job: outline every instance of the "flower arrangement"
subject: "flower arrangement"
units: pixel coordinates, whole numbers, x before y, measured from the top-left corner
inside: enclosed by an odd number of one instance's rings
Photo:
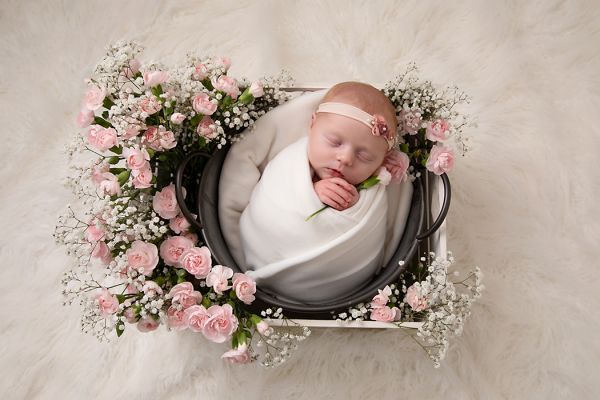
[[[256,283],[248,276],[213,262],[210,250],[183,215],[175,197],[174,174],[181,161],[192,151],[200,150],[208,154],[240,139],[243,130],[252,128],[255,121],[271,109],[288,100],[288,95],[281,88],[291,86],[292,79],[285,73],[253,82],[229,76],[230,60],[222,57],[201,57],[190,54],[185,62],[173,68],[141,60],[142,47],[138,43],[121,41],[110,47],[90,77],[77,123],[80,130],[67,150],[72,171],[66,182],[79,200],[76,207],[69,206],[55,228],[54,237],[75,260],[75,265],[65,273],[63,280],[65,305],[78,299],[83,309],[81,324],[82,332],[93,333],[101,340],[121,335],[133,325],[141,332],[155,331],[161,324],[174,331],[188,329],[215,343],[230,343],[231,347],[221,357],[237,364],[259,360],[263,366],[277,366],[287,360],[298,344],[310,335],[310,330],[286,318],[282,309],[267,309],[256,315],[247,308],[255,299]],[[425,266],[421,263],[404,275],[398,284],[383,288],[369,305],[362,304],[339,316],[339,320],[366,319],[398,323],[406,321],[424,321],[417,335],[438,366],[447,348],[447,336],[460,333],[472,302],[482,291],[480,270],[476,270],[461,282],[450,282],[446,270],[453,261],[450,257]],[[399,148],[391,152],[380,172],[361,184],[359,189],[409,179],[416,169],[424,167],[440,175],[452,167],[453,155],[444,144],[452,135],[467,150],[460,131],[466,122],[454,123],[458,116],[452,107],[467,97],[456,91],[449,97],[435,91],[429,83],[420,86],[406,73],[383,89],[397,107],[402,138]],[[203,164],[199,163],[185,172],[182,185],[191,192],[197,189]],[[457,293],[456,286],[465,286],[474,297]],[[279,324],[269,325],[275,319],[281,320]]]
[[[252,347],[253,337],[264,348],[263,365],[278,365],[296,345],[289,343],[290,334],[276,332],[259,316],[248,311],[244,306],[253,303],[256,284],[251,278],[226,266],[213,265],[210,251],[182,214],[175,196],[173,175],[180,161],[193,149],[211,153],[238,139],[241,131],[251,127],[257,118],[289,98],[280,88],[292,82],[286,74],[253,82],[230,77],[230,59],[190,55],[182,65],[170,69],[158,64],[141,62],[139,56],[143,49],[136,42],[120,42],[109,48],[90,79],[77,123],[82,130],[68,150],[73,172],[66,182],[81,201],[83,210],[75,210],[69,206],[67,213],[59,218],[54,236],[77,261],[75,267],[66,273],[63,282],[67,304],[79,298],[83,306],[82,331],[95,333],[99,339],[107,339],[111,331],[120,337],[129,325],[143,332],[153,331],[162,323],[172,330],[189,329],[216,343],[231,342],[231,348],[222,357],[239,364],[257,359],[260,352]],[[199,168],[191,168],[184,178],[184,186],[188,188],[198,184]],[[298,335],[293,335],[297,342],[310,335],[307,328]],[[277,356],[271,355],[274,348],[286,348]]]
[[[482,283],[483,275],[478,266],[469,272],[462,279],[458,278],[460,274],[457,270],[450,274],[449,270],[455,261],[451,251],[444,257],[437,257],[432,251],[428,258],[423,257],[403,274],[398,284],[389,285],[379,291],[369,304],[360,304],[336,316],[339,322],[372,320],[392,323],[410,335],[427,353],[434,363],[434,367],[439,367],[446,354],[450,337],[461,335],[466,318],[470,316],[472,304],[481,296],[484,287]],[[421,322],[415,334],[414,327],[407,327],[406,322]],[[452,276],[456,277],[457,281],[452,281]]]
[[[468,115],[459,113],[456,108],[457,105],[470,102],[470,98],[455,86],[450,86],[441,90],[437,88],[429,81],[421,81],[418,76],[418,69],[414,63],[409,65],[406,71],[387,83],[382,91],[390,98],[395,107],[398,121],[399,149],[409,157],[411,166],[417,170],[425,168],[437,175],[448,172],[454,167],[455,151],[451,143],[464,155],[469,149],[468,140],[463,131],[465,127],[474,126]]]

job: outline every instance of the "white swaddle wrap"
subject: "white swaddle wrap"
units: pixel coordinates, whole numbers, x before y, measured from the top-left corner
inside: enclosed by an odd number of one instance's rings
[[[308,137],[303,137],[286,148],[270,161],[253,191],[249,202],[240,219],[240,234],[246,262],[247,274],[253,277],[261,287],[273,290],[285,298],[302,302],[316,302],[330,300],[350,293],[369,281],[383,262],[386,228],[387,198],[384,185],[377,185],[359,193],[360,197],[355,205],[343,211],[328,208],[306,222],[306,217],[324,206],[314,190],[307,153]]]

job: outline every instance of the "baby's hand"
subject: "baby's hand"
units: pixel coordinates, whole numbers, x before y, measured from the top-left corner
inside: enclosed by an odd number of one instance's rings
[[[342,178],[336,177],[319,180],[314,183],[314,188],[320,200],[325,204],[339,211],[352,207],[358,201],[359,197],[357,189],[352,185]]]

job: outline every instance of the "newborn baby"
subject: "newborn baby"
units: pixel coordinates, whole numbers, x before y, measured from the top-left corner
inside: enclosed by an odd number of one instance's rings
[[[240,234],[246,262],[246,273],[255,279],[260,287],[276,293],[279,298],[304,303],[320,303],[350,294],[368,282],[382,263],[386,230],[387,201],[383,184],[359,192],[356,186],[378,172],[387,155],[392,152],[396,130],[395,108],[383,93],[370,85],[356,82],[345,82],[336,85],[328,91],[314,113],[306,136],[288,146],[269,162],[253,192],[249,203],[240,218]],[[307,221],[306,217],[324,206],[330,206]]]

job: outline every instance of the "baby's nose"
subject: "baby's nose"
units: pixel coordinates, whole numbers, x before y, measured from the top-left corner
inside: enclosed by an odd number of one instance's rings
[[[352,153],[351,151],[342,149],[338,153],[337,157],[340,162],[347,165],[352,165],[353,157]]]

